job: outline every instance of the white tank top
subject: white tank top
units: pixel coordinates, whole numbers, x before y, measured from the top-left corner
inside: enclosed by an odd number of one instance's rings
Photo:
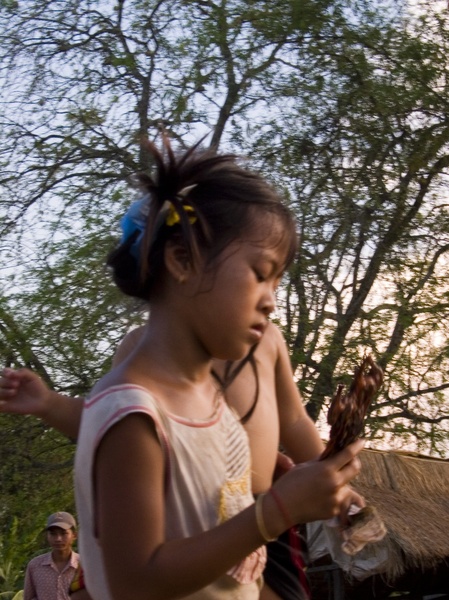
[[[87,588],[95,600],[110,600],[100,548],[95,533],[93,493],[93,463],[96,450],[106,431],[121,419],[134,412],[145,413],[153,420],[165,457],[166,498],[165,529],[167,540],[193,536],[214,527],[238,513],[254,502],[251,490],[250,455],[247,434],[227,404],[220,398],[214,415],[208,421],[191,421],[163,412],[152,395],[140,386],[127,384],[112,387],[85,401],[75,460],[75,488],[79,525],[79,547]],[[254,600],[258,598],[262,580],[261,576],[266,560],[266,550],[263,545],[218,580],[186,598],[198,600]]]

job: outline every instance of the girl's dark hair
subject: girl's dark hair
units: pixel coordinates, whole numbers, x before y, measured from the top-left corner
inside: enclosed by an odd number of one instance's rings
[[[155,172],[151,175],[142,173],[135,176],[134,185],[144,194],[149,195],[149,211],[137,258],[131,250],[138,236],[137,232],[124,241],[108,256],[108,264],[112,269],[115,282],[124,293],[145,300],[149,300],[155,284],[158,280],[164,265],[164,246],[168,239],[175,237],[184,244],[190,260],[194,262],[201,252],[208,262],[217,257],[231,242],[242,237],[252,226],[262,212],[274,216],[276,223],[281,223],[282,241],[287,247],[285,267],[292,263],[296,250],[296,235],[294,219],[275,191],[262,177],[239,166],[234,155],[219,155],[210,150],[200,150],[199,143],[181,155],[174,154],[167,136],[163,135],[162,152],[149,140],[143,144],[155,163]],[[179,222],[170,227],[162,217],[167,201],[171,202],[179,218]],[[185,198],[179,194],[185,187],[189,190]],[[193,208],[193,212],[187,212],[186,205]]]

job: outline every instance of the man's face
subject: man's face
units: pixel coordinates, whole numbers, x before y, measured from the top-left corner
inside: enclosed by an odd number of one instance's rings
[[[65,529],[58,527],[51,527],[47,529],[47,539],[50,546],[53,550],[61,551],[65,551],[70,550],[76,538],[75,532],[71,529]]]

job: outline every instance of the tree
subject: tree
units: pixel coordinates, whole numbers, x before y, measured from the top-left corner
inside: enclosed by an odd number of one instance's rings
[[[119,296],[104,269],[104,258],[118,235],[118,221],[131,199],[126,182],[131,173],[151,167],[138,142],[162,124],[181,147],[208,133],[205,144],[242,154],[284,191],[297,215],[302,240],[299,257],[280,290],[278,319],[285,329],[300,387],[312,417],[321,417],[338,382],[347,382],[364,349],[370,351],[386,372],[386,385],[371,409],[366,434],[374,442],[413,441],[417,448],[444,456],[449,411],[446,376],[448,363],[447,276],[448,221],[445,200],[448,166],[447,14],[421,2],[423,13],[408,13],[406,4],[397,0],[301,0],[252,0],[118,0],[113,3],[90,0],[28,0],[18,3],[4,0],[0,4],[0,80],[5,102],[0,116],[1,208],[0,249],[5,267],[0,293],[0,350],[6,364],[31,366],[54,387],[72,394],[85,394],[108,366],[115,345],[129,327],[143,319],[142,307]],[[0,424],[18,455],[23,454],[29,421],[1,419]],[[66,440],[56,436],[47,447],[49,464],[63,450],[60,466],[66,469]],[[34,453],[49,433],[41,425]],[[14,511],[13,492],[8,512]]]
[[[333,45],[339,75],[318,93],[314,89],[315,115],[306,129],[292,126],[286,139],[280,135],[279,147],[288,152],[278,163],[279,153],[269,152],[274,169],[281,169],[291,183],[292,199],[298,207],[302,240],[300,258],[290,278],[287,299],[288,327],[299,376],[312,416],[316,418],[338,381],[346,381],[363,347],[373,354],[386,373],[386,384],[381,399],[372,406],[368,423],[370,439],[393,442],[396,435],[403,442],[414,438],[418,448],[445,454],[448,412],[447,399],[448,280],[446,266],[449,246],[446,193],[449,161],[448,146],[449,133],[447,83],[447,15],[427,11],[416,19],[410,19],[400,31],[369,29],[359,32],[349,48],[344,38]]]

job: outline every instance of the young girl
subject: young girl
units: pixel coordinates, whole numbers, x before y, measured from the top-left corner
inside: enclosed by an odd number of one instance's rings
[[[81,528],[81,553],[86,570],[87,586],[94,598],[167,598],[176,597],[213,598],[258,598],[258,579],[264,566],[263,544],[295,523],[327,518],[337,512],[345,494],[345,485],[359,470],[354,457],[362,445],[356,444],[329,460],[296,467],[279,479],[268,494],[260,494],[254,506],[249,481],[249,448],[243,428],[223,400],[211,372],[211,356],[233,361],[242,358],[262,337],[274,304],[275,288],[294,251],[294,224],[272,189],[258,177],[241,169],[231,157],[191,152],[177,160],[167,146],[168,161],[150,146],[158,166],[157,179],[142,178],[142,184],[151,196],[132,217],[136,224],[111,260],[118,284],[128,293],[150,300],[150,316],[138,348],[96,385],[84,408],[76,461],[76,495]]]
[[[235,410],[248,434],[251,452],[251,469],[252,489],[254,496],[267,491],[271,486],[275,472],[292,467],[292,461],[286,455],[278,453],[279,441],[296,464],[317,458],[322,452],[324,447],[314,423],[307,415],[293,377],[286,345],[281,333],[273,323],[269,323],[261,340],[243,360],[232,364],[227,361],[212,360],[212,369],[225,388],[226,402]],[[26,369],[15,370],[5,369],[0,381],[0,411],[36,415],[74,440],[78,436],[83,404],[83,398],[70,398],[50,390],[38,376]],[[295,531],[284,533],[279,541],[267,545],[268,556],[264,576],[263,600],[300,600],[308,597],[308,587],[297,537]],[[145,327],[139,327],[129,332],[119,345],[113,359],[113,367],[118,366],[125,358],[138,351]],[[340,520],[343,526],[347,521],[348,506],[353,502],[363,507],[364,501],[350,487],[340,509]],[[72,587],[74,600],[91,600],[81,588],[85,584],[77,578]]]

